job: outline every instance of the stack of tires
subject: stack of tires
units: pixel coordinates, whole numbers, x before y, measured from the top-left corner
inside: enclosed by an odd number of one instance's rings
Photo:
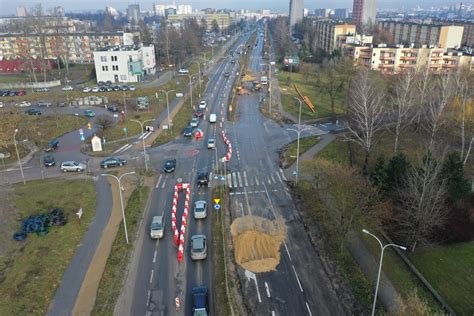
[[[48,234],[50,227],[54,225],[59,226],[64,226],[67,222],[64,214],[64,210],[59,208],[53,208],[48,214],[38,215],[32,215],[22,221],[21,231],[15,232],[13,236],[13,240],[21,241],[26,239],[28,233],[35,233],[39,236],[44,236]]]

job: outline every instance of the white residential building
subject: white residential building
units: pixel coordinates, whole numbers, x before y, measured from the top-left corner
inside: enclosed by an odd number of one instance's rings
[[[178,5],[177,10],[177,14],[192,14],[192,6],[190,5]]]
[[[154,46],[112,46],[98,50],[94,52],[94,61],[97,81],[128,82],[138,82],[144,79],[147,75],[151,75],[155,74],[156,68],[156,64]]]

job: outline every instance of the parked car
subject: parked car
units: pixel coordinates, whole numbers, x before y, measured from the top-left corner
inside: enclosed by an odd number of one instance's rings
[[[224,75],[225,77],[229,77],[230,75],[230,73],[229,72],[225,72]]]
[[[231,60],[231,63],[234,64],[236,63],[236,60],[232,59],[234,60]]]
[[[193,133],[193,128],[190,126],[189,126],[185,128],[183,132],[183,136],[186,137],[192,137]]]
[[[0,108],[4,108],[4,103],[2,102],[0,102]]]
[[[121,87],[117,85],[112,87],[114,91],[120,91],[121,89]]]
[[[200,287],[195,287],[192,289],[193,305],[193,315],[196,316],[207,316],[209,312],[209,305],[208,290],[206,287],[202,286]]]
[[[193,117],[190,123],[190,126],[194,128],[198,127],[199,123],[199,119],[195,117]]]
[[[46,146],[44,150],[45,152],[54,151],[59,145],[59,140],[55,139],[56,140],[51,140]]]
[[[85,116],[88,117],[95,117],[95,112],[91,110],[85,110],[84,113]]]
[[[93,90],[89,87],[85,87],[85,89],[84,87],[82,91],[86,93],[90,92]]]
[[[207,106],[207,104],[205,100],[201,100],[203,101],[200,101],[199,105],[199,109],[205,109]]]
[[[164,163],[163,170],[164,172],[169,173],[173,172],[175,170],[177,163],[176,159],[169,159]]]
[[[47,167],[55,166],[56,163],[55,160],[54,156],[50,155],[46,155],[45,157],[44,155],[43,162],[44,166]]]
[[[105,84],[105,82],[103,81],[98,81],[98,86],[104,86]]]
[[[164,223],[163,216],[155,216],[152,218],[152,222],[150,228],[150,236],[153,240],[154,239],[162,238],[164,234]]]
[[[106,87],[101,86],[100,88],[99,86],[99,92],[106,92],[107,91]]]
[[[31,106],[31,103],[27,101],[22,101],[14,104],[16,105],[14,106],[19,107],[27,107]]]
[[[69,85],[67,85],[61,88],[63,89],[61,90],[66,91],[73,91],[73,87]]]
[[[44,100],[39,100],[36,102],[36,106],[41,107],[48,107],[52,105],[52,103],[48,101]]]
[[[82,163],[74,161],[65,161],[61,163],[60,170],[64,172],[74,171],[77,172],[81,172],[85,170],[86,169],[86,165]]]
[[[207,148],[210,149],[215,149],[216,147],[216,143],[215,139],[211,138],[209,140],[208,138],[207,144]]]
[[[197,219],[203,219],[207,217],[207,205],[206,201],[205,201],[200,200],[195,202],[194,211],[194,218]]]
[[[199,172],[197,178],[197,183],[198,187],[204,186],[202,185],[208,186],[209,179],[209,175],[208,172]]]
[[[178,70],[179,75],[180,74],[189,74],[189,70],[187,69],[182,69],[184,68]]]
[[[107,105],[107,110],[111,112],[119,112],[119,110],[117,106],[115,105],[109,105],[108,107]]]
[[[28,109],[23,113],[30,115],[42,115],[42,112],[40,110],[36,109]]]
[[[94,87],[90,90],[93,92],[99,92],[99,87]]]
[[[207,243],[206,236],[204,235],[195,235],[191,237],[191,259],[194,260],[203,260],[207,258]]]
[[[126,91],[130,90],[128,86],[127,85],[123,85],[120,87],[121,91]]]
[[[135,91],[136,89],[137,88],[133,85],[130,85],[129,88],[130,91]]]
[[[100,162],[100,167],[103,168],[108,168],[113,167],[122,166],[126,164],[126,160],[116,157],[108,157]]]
[[[37,92],[48,92],[49,90],[49,89],[45,87],[42,87],[40,88],[33,89]]]
[[[107,92],[109,92],[113,91],[113,88],[111,86],[107,86],[105,87]]]

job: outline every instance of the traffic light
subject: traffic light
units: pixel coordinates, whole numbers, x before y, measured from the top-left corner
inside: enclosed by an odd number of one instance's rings
[[[90,122],[87,124],[87,127],[90,131],[92,128],[92,124]]]

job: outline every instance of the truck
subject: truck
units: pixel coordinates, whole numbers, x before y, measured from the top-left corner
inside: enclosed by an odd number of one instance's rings
[[[143,96],[145,97],[138,97],[136,98],[136,102],[137,110],[147,110],[149,106],[149,100],[147,96]]]
[[[268,78],[266,76],[262,76],[260,81],[262,85],[268,85]]]

